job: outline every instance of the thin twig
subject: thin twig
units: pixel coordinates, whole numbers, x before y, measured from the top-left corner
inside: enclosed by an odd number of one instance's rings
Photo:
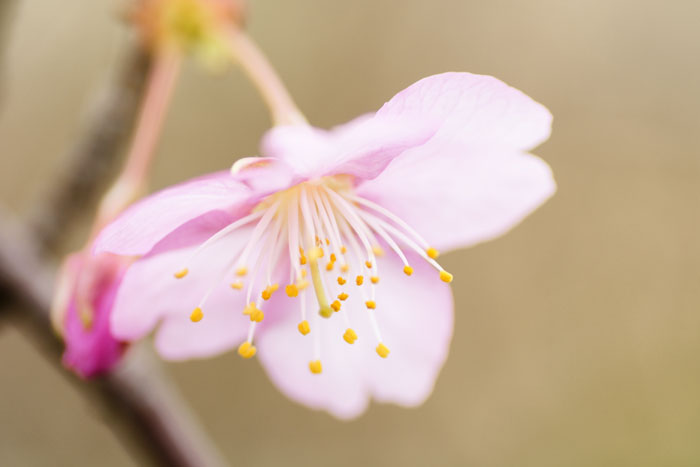
[[[189,409],[150,354],[138,348],[132,349],[120,366],[106,377],[83,382],[59,365],[63,346],[52,330],[48,313],[55,269],[45,264],[38,252],[32,234],[7,217],[0,217],[0,307],[4,309],[20,307],[24,312],[12,314],[12,320],[35,341],[38,346],[72,383],[87,396],[98,401],[110,428],[129,446],[138,448],[158,465],[194,467],[227,465],[225,461],[203,432]]]
[[[88,125],[77,143],[61,161],[62,167],[54,183],[42,197],[30,220],[42,250],[52,251],[63,239],[67,226],[77,219],[80,212],[92,212],[100,189],[105,185],[117,164],[134,125],[151,61],[150,56],[142,47],[134,44],[123,59],[118,75],[107,88],[88,116]]]

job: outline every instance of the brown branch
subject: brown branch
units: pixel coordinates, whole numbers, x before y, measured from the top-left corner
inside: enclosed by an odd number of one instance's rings
[[[124,61],[118,77],[108,88],[92,114],[86,132],[67,157],[67,169],[63,171],[34,215],[31,230],[22,226],[0,211],[0,315],[15,309],[10,317],[74,386],[101,409],[109,427],[127,447],[135,448],[157,465],[191,467],[227,465],[214,445],[210,442],[186,404],[150,353],[137,348],[131,350],[120,365],[107,376],[90,381],[82,381],[60,365],[63,342],[54,334],[49,317],[55,268],[44,260],[43,254],[55,248],[69,224],[76,219],[79,213],[91,207],[99,189],[107,180],[131,132],[138,110],[150,61],[140,47],[134,47]],[[6,39],[5,28],[8,24],[12,0],[0,0],[0,40]]]
[[[132,131],[138,111],[151,61],[150,56],[139,45],[134,45],[128,52],[119,70],[118,75],[108,87],[88,116],[88,125],[76,144],[65,157],[61,159],[63,167],[49,191],[41,197],[42,202],[38,206],[30,219],[42,250],[51,251],[59,244],[67,230],[65,226],[70,225],[81,212],[91,212],[94,208],[100,188],[104,186],[113,172]]]
[[[9,31],[11,20],[15,13],[16,2],[13,0],[0,0],[0,65],[4,65],[4,59],[9,41],[6,39],[9,35]],[[4,96],[4,70],[0,70],[0,102]]]
[[[60,366],[60,358],[64,347],[51,328],[48,311],[50,306],[54,269],[45,265],[36,248],[32,234],[5,217],[0,220],[0,304],[4,310],[9,305],[22,307],[23,313],[14,313],[10,318],[26,333],[73,384],[88,397],[98,402],[108,420],[107,424],[128,446],[138,448],[157,465],[196,467],[227,465],[222,457],[206,436],[184,402],[149,353],[137,348],[132,349],[120,366],[108,376],[90,381],[82,381]]]

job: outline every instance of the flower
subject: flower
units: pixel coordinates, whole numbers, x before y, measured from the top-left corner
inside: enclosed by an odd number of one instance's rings
[[[63,336],[66,346],[63,357],[63,364],[85,379],[103,374],[113,368],[120,360],[127,345],[112,336],[109,325],[111,311],[118,288],[130,260],[109,254],[103,254],[92,257],[87,253],[79,252],[71,255],[65,260],[53,306],[52,313],[57,329]]]
[[[503,234],[553,194],[555,187],[548,164],[526,152],[549,138],[552,117],[546,108],[495,78],[464,73],[446,73],[425,78],[396,95],[378,111],[327,131],[302,124],[273,127],[263,138],[262,156],[242,159],[228,172],[211,174],[162,191],[135,204],[97,236],[94,252],[141,256],[126,273],[112,314],[112,332],[121,339],[136,340],[157,328],[154,345],[163,357],[170,359],[205,357],[236,347],[243,358],[257,354],[273,382],[292,399],[342,418],[355,417],[365,409],[370,399],[413,407],[426,399],[447,356],[453,326],[452,276],[437,263],[438,251],[468,246]]]
[[[207,63],[216,67],[230,59],[230,54],[227,36],[243,22],[243,4],[237,0],[138,0],[131,9],[131,19],[139,29],[143,39],[150,48],[158,52],[171,51],[193,53]]]

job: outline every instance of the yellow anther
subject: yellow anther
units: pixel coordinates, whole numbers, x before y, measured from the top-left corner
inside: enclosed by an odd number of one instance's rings
[[[299,280],[296,285],[299,291],[303,290],[309,286],[310,284],[308,280]]]
[[[339,276],[337,279],[338,284],[340,285],[344,285],[346,283],[346,279],[342,278],[344,277]]]
[[[413,272],[413,268],[411,266],[407,265],[405,267],[404,265],[403,271],[407,276],[411,276]]]
[[[192,312],[190,316],[191,321],[194,322],[199,322],[203,317],[203,312],[201,308],[197,306]]]
[[[238,281],[231,283],[230,286],[232,289],[241,290],[244,286],[243,282],[239,281]]]
[[[301,247],[299,247],[299,251],[300,255],[303,255],[304,253],[304,249]]]
[[[296,284],[290,284],[285,287],[285,291],[288,296],[290,297],[294,297],[298,296],[299,290],[299,289]]]
[[[320,360],[317,360],[309,362],[309,367],[310,371],[314,374],[320,374],[322,371],[322,367],[321,362]]]
[[[337,259],[336,255],[333,253],[331,253],[330,257],[330,261],[333,262],[335,262]]]
[[[251,358],[255,355],[257,350],[255,346],[254,346],[249,342],[247,341],[243,343],[238,347],[238,354],[242,357],[247,359]]]
[[[348,328],[345,332],[343,336],[343,338],[348,344],[352,344],[356,341],[358,337],[354,330],[350,328]]]
[[[365,262],[366,267],[370,269],[372,268],[372,262],[368,260],[368,261]]]
[[[439,275],[441,280],[447,283],[453,282],[452,281],[453,279],[453,275],[448,272],[443,270],[442,272],[441,270]]]
[[[381,256],[380,257],[384,255],[384,251],[379,245],[375,245],[372,249],[373,249],[373,253],[377,256]],[[372,266],[367,266],[370,267]]]
[[[300,272],[300,276],[301,278],[305,278],[307,275],[307,271],[304,269],[303,268]]]
[[[257,308],[256,304],[255,302],[251,302],[245,307],[242,313],[245,315],[251,315]]]
[[[326,245],[330,245],[330,240],[327,238],[325,238],[325,241]]]
[[[371,277],[371,281],[373,284],[377,284],[380,280],[381,279],[377,276],[373,276]]]
[[[332,262],[327,263],[326,267],[326,271],[332,271],[334,266],[334,262],[330,261]]]
[[[356,283],[359,287],[360,286],[363,284],[364,279],[362,275],[358,275],[356,278]]]
[[[184,277],[189,273],[188,268],[185,268],[181,270],[175,273],[174,272],[174,277],[178,279],[180,279]]]
[[[365,302],[366,307],[369,309],[374,309],[376,308],[376,304],[375,301],[371,300],[369,300]]]
[[[302,255],[301,255],[299,260],[300,264],[301,265],[305,265],[307,263],[307,259],[306,256]]]
[[[390,352],[390,351],[383,343],[379,343],[377,347],[376,346],[376,351],[379,356],[383,358],[387,358]]]
[[[439,255],[439,251],[436,249],[431,247],[426,250],[426,254],[432,259],[436,259]]]
[[[347,252],[347,248],[345,246],[341,246],[340,250],[341,254],[345,254]]]
[[[347,273],[348,272],[350,268],[348,264],[343,264],[341,267],[341,271],[345,273]]]
[[[336,312],[337,312],[341,309],[341,305],[340,301],[336,300],[335,301],[331,303],[330,307]]]
[[[318,236],[315,236],[315,244],[318,244],[316,245],[320,244],[320,240]]]
[[[274,292],[278,290],[279,286],[279,284],[272,284],[268,286],[262,291],[261,295],[264,300],[269,300]]]
[[[324,305],[319,307],[319,315],[325,318],[330,318],[334,312],[332,307],[328,305]]]
[[[258,322],[262,322],[264,318],[264,314],[261,310],[257,309],[253,310],[250,315],[250,320],[253,321]]]
[[[347,293],[343,292],[338,295],[337,298],[342,301],[344,301],[350,296]]]
[[[247,267],[243,266],[244,267],[241,267],[236,270],[236,274],[239,276],[245,276],[247,273],[248,272]]]
[[[321,257],[323,257],[324,253],[322,248],[318,247],[312,247],[308,252],[308,256],[310,260],[315,260]]]
[[[298,324],[298,328],[299,332],[303,335],[307,335],[310,331],[310,327],[308,322],[307,320],[303,320]]]

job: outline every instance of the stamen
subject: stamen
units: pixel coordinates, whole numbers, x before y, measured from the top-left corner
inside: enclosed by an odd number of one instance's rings
[[[407,265],[403,268],[404,273],[408,276],[411,276],[413,272],[413,268],[411,266]]]
[[[434,248],[431,247],[426,250],[426,254],[432,259],[436,259],[439,255],[439,251]]]
[[[440,279],[445,282],[448,283],[452,282],[453,278],[453,275],[446,271],[442,270],[441,272],[440,270]]]
[[[310,327],[308,322],[307,320],[303,320],[298,324],[298,328],[299,332],[303,335],[307,335],[310,331]]]
[[[244,286],[243,282],[241,281],[237,281],[232,283],[231,282],[230,287],[233,289],[238,290],[242,290]]]
[[[252,358],[256,353],[257,348],[250,343],[251,342],[245,341],[238,348],[238,352],[240,356],[246,359]]]
[[[372,300],[369,300],[365,302],[365,304],[367,308],[372,310],[376,309],[376,302]]]
[[[196,307],[192,312],[190,316],[191,321],[194,322],[199,322],[203,317],[203,312],[201,308],[200,307]]]
[[[350,296],[347,293],[343,292],[337,296],[338,299],[342,301],[344,301]]]
[[[356,284],[359,286],[363,285],[364,279],[362,275],[358,275],[356,278]]]
[[[309,368],[312,374],[321,374],[322,370],[321,360],[315,360],[310,362],[309,363]]]
[[[258,211],[235,221],[217,232],[200,245],[189,257],[185,264],[191,264],[195,257],[208,246],[224,236],[249,223],[261,217],[265,214],[265,211]],[[185,277],[190,270],[186,267],[176,273],[175,272],[175,277],[179,279]]]
[[[323,227],[330,236],[330,243],[327,238],[327,244],[330,244],[335,251],[342,251],[342,243],[340,238],[340,234],[333,210],[329,201],[324,191],[315,190],[314,195],[314,200],[323,221]],[[335,262],[335,255],[331,255],[331,260]]]
[[[376,351],[379,356],[383,358],[387,358],[390,352],[390,351],[384,344],[380,342],[376,348]]]
[[[341,307],[341,305],[340,301],[336,300],[335,301],[331,303],[330,307],[336,312],[340,311]]]
[[[422,249],[412,240],[392,226],[378,218],[377,217],[365,212],[363,213],[363,217],[370,219],[380,225],[382,229],[386,230],[386,232],[390,233],[418,254],[436,269],[440,272],[444,270],[436,261],[428,256],[427,252]]]
[[[288,296],[291,297],[297,297],[299,293],[299,289],[296,284],[290,284],[285,287],[285,291]]]
[[[404,254],[401,249],[396,243],[381,227],[378,222],[373,222],[373,219],[365,213],[360,212],[360,217],[373,229],[377,232],[397,255],[400,259],[403,262],[404,266],[408,266],[408,262]]]
[[[269,285],[262,291],[261,295],[264,300],[269,300],[274,292],[278,290],[279,286],[280,285],[276,283],[274,284]]]
[[[373,284],[377,284],[380,280],[381,279],[377,276],[373,276],[371,277],[371,281]]]
[[[264,318],[264,314],[257,306],[256,302],[250,302],[244,309],[243,314],[249,316],[251,321],[258,322],[262,322]]]
[[[356,341],[358,337],[354,330],[350,328],[348,328],[345,332],[343,336],[343,338],[348,344],[352,344]]]
[[[246,275],[248,271],[247,267],[244,266],[239,268],[236,271],[236,275],[240,276],[244,276]]]
[[[342,278],[344,277],[339,276],[337,279],[337,283],[342,286],[343,285],[346,283],[346,279]]]
[[[412,235],[417,242],[422,245],[424,249],[429,249],[429,245],[420,234],[419,234],[404,221],[402,219],[385,208],[373,202],[355,195],[345,195],[348,199],[357,203],[365,206],[386,217],[404,229],[408,234]]]

